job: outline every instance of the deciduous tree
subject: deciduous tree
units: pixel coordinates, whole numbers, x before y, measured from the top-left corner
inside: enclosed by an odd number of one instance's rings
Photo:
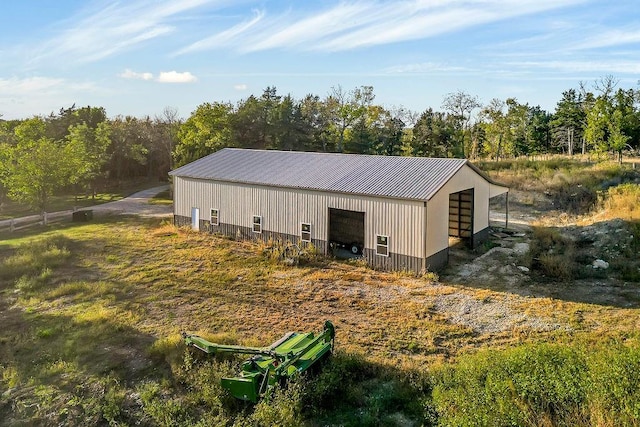
[[[452,154],[451,149],[454,144],[455,132],[455,124],[448,120],[446,113],[434,111],[431,107],[422,113],[413,128],[411,145],[412,149],[411,154],[415,156],[430,157],[448,157]]]
[[[510,128],[508,119],[504,110],[506,105],[504,101],[494,98],[485,106],[481,112],[481,116],[483,121],[483,126],[486,137],[485,143],[483,147],[485,154],[496,160],[498,160],[503,157],[505,151],[509,152],[510,136]]]
[[[144,176],[146,172],[145,166],[147,163],[148,157],[147,139],[149,138],[149,134],[146,121],[129,116],[124,117],[118,116],[110,122],[110,136],[111,142],[107,152],[109,156],[108,166],[109,174],[109,178],[117,182],[125,178],[130,178],[134,176]]]
[[[98,183],[105,175],[104,167],[109,158],[108,149],[111,143],[111,130],[110,125],[106,122],[102,122],[98,123],[95,129],[88,126],[86,122],[79,124],[70,126],[67,141],[71,144],[76,145],[83,158],[82,164],[79,170],[80,179],[83,185],[91,190],[92,197],[95,196]]]
[[[455,124],[456,132],[455,138],[456,142],[456,150],[457,157],[468,157],[469,153],[478,151],[465,141],[472,141],[466,136],[468,135],[473,111],[482,106],[477,96],[473,96],[460,90],[456,92],[447,94],[444,99],[442,106],[452,117]]]
[[[178,143],[175,147],[174,153],[175,165],[180,166],[205,156],[225,147],[234,146],[232,142],[231,116],[233,109],[232,105],[228,103],[219,103],[205,103],[200,105],[180,127],[177,134]]]
[[[32,130],[40,128],[37,122],[42,119],[35,118],[16,128],[18,143],[8,151],[6,184],[11,198],[27,203],[45,213],[49,206],[49,201],[54,192],[63,187],[77,182],[80,178],[84,165],[85,154],[82,145],[76,142],[55,141],[45,137],[37,139],[32,139]]]
[[[346,132],[352,126],[367,112],[367,108],[371,105],[375,97],[372,86],[362,86],[353,90],[348,92],[344,91],[341,86],[331,87],[331,92],[324,101],[331,123],[331,130],[334,135],[336,151],[343,152]]]

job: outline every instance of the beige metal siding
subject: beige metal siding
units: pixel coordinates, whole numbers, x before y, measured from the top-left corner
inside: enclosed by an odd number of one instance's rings
[[[446,183],[427,204],[428,213],[427,218],[427,257],[437,253],[442,250],[448,248],[449,202],[449,194],[472,188],[474,189],[473,226],[475,233],[488,227],[489,199],[491,184],[466,165]]]
[[[218,182],[181,177],[175,177],[175,215],[190,216],[192,207],[199,207],[202,219],[208,220],[210,209],[214,208],[219,209],[219,219],[220,223],[251,227],[252,215],[261,215],[263,219],[263,230],[300,236],[300,224],[303,222],[312,224],[311,235],[313,239],[327,240],[328,234],[329,208],[365,212],[365,248],[375,249],[375,234],[389,235],[391,253],[423,258],[423,248],[424,206],[422,201],[410,201],[341,194],[245,184]]]

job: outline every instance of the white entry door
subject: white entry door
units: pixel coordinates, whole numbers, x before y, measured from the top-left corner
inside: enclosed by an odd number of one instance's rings
[[[193,207],[192,206],[191,215],[192,229],[198,231],[199,231],[199,208]]]

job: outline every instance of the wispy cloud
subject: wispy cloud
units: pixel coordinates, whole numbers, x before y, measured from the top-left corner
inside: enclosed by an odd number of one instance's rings
[[[6,119],[26,117],[35,114],[47,114],[58,109],[63,106],[68,106],[77,101],[79,95],[86,96],[87,93],[98,93],[102,90],[89,82],[70,81],[66,79],[38,76],[22,78],[13,77],[9,78],[0,78],[0,113]]]
[[[397,65],[383,69],[382,72],[386,74],[417,74],[437,72],[469,72],[473,70],[464,67],[451,65],[443,63],[427,62],[425,63],[407,64]]]
[[[234,84],[234,89],[238,91],[244,91],[248,89],[248,85],[246,84],[236,84],[235,86]]]
[[[33,61],[54,58],[61,58],[67,61],[82,62],[97,61],[130,49],[145,42],[173,33],[176,29],[172,22],[179,15],[205,5],[211,7],[215,5],[222,6],[230,2],[223,0],[182,0],[178,2],[170,0],[155,1],[151,0],[132,0],[125,2],[117,2],[108,4],[100,3],[98,7],[89,8],[61,23],[59,33],[41,46]]]
[[[540,70],[559,71],[572,73],[579,72],[617,73],[624,74],[640,74],[640,65],[637,61],[623,60],[592,61],[586,60],[570,60],[566,61],[533,61],[513,62],[508,64],[523,69],[531,70],[535,69]]]
[[[601,32],[594,36],[589,37],[583,42],[577,45],[576,48],[581,49],[590,49],[625,45],[637,43],[640,43],[640,28],[636,26],[635,28],[608,30]]]
[[[565,7],[585,2],[588,0],[443,0],[429,1],[425,0],[409,1],[376,1],[368,2],[351,0],[342,2],[324,10],[311,10],[304,13],[292,10],[276,15],[261,12],[248,19],[193,43],[176,53],[179,54],[207,49],[228,48],[243,52],[249,52],[273,49],[290,49],[326,51],[339,51],[427,38],[466,28]]]
[[[238,37],[249,30],[264,18],[264,12],[258,11],[254,11],[254,16],[253,18],[240,23],[228,29],[196,42],[174,53],[174,55],[179,55],[187,53],[209,50],[227,45],[231,43]]]
[[[157,81],[163,83],[192,83],[197,81],[196,76],[189,72],[184,72],[171,71],[167,72],[161,72],[156,80]]]
[[[21,78],[11,77],[13,78],[4,79],[0,78],[0,92],[4,96],[10,96],[18,94],[20,95],[45,91],[55,90],[60,84],[64,82],[64,79],[57,78],[37,77]]]
[[[370,7],[362,3],[342,3],[326,11],[304,18],[298,19],[294,16],[285,15],[276,17],[253,35],[254,39],[251,43],[245,43],[239,49],[244,52],[257,51],[278,48],[288,48],[300,46],[308,50],[321,41],[354,28],[371,23],[377,19],[377,13],[372,15]]]
[[[151,80],[153,79],[153,74],[149,72],[136,72],[129,69],[126,69],[126,70],[118,75],[119,77],[127,79]]]

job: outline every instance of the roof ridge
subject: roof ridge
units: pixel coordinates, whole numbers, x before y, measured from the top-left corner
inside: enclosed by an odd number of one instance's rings
[[[329,152],[317,151],[284,150],[272,149],[259,149],[236,147],[225,147],[204,157],[206,157],[221,151],[255,152],[270,153],[289,153],[295,155],[320,155],[351,156],[375,158],[396,159],[435,159],[449,161],[467,161],[469,160],[464,158],[444,157],[424,157],[414,156],[392,155],[376,154],[354,153]]]

